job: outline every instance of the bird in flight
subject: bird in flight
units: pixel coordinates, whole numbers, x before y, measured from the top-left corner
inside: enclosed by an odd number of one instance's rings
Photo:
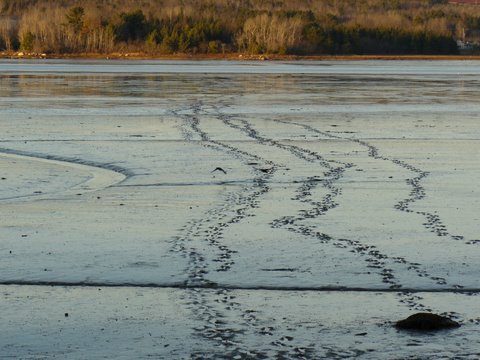
[[[224,169],[220,167],[216,167],[212,172],[212,173],[216,171],[220,171],[224,173],[224,174],[228,174],[227,173]]]

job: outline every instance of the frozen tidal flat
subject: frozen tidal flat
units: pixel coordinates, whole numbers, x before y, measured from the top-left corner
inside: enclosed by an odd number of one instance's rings
[[[0,254],[0,295],[2,307],[0,358],[147,358],[184,359],[337,358],[395,359],[479,358],[480,235],[478,226],[480,215],[480,124],[480,62],[314,62],[300,63],[198,62],[4,61],[0,62]],[[428,335],[396,331],[391,323],[421,310],[446,314],[462,323],[462,328]]]

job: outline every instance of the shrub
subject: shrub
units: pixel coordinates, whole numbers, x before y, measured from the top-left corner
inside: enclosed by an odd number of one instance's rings
[[[21,39],[20,48],[21,50],[28,51],[32,51],[34,47],[35,37],[35,35],[31,32],[26,32]]]

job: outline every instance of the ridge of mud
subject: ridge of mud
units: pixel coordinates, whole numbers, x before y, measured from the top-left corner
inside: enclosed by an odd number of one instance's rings
[[[24,160],[42,162],[55,166],[59,166],[79,169],[88,172],[92,175],[90,179],[86,180],[64,189],[45,192],[37,191],[33,193],[2,198],[0,201],[15,201],[33,199],[46,199],[53,194],[69,194],[74,191],[88,191],[86,192],[96,191],[121,184],[134,174],[130,170],[111,163],[103,163],[76,158],[38,153],[4,148],[0,148],[0,156],[20,160]]]
[[[120,174],[125,176],[125,180],[135,175],[132,171],[126,168],[116,165],[112,163],[104,163],[78,158],[69,157],[25,151],[21,150],[16,150],[5,148],[0,148],[0,153],[13,155],[17,155],[31,158],[36,159],[49,160],[86,166],[98,168],[105,170],[109,170]]]

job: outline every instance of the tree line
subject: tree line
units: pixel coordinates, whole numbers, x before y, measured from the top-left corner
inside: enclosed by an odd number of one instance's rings
[[[480,6],[456,6],[443,0],[315,0],[184,0],[180,2],[172,0],[145,0],[140,3],[126,0],[0,0],[0,50],[51,53],[100,53],[123,52],[167,53],[212,53],[241,52],[255,54],[273,53],[284,54],[457,54],[456,39],[475,38],[480,34]]]

